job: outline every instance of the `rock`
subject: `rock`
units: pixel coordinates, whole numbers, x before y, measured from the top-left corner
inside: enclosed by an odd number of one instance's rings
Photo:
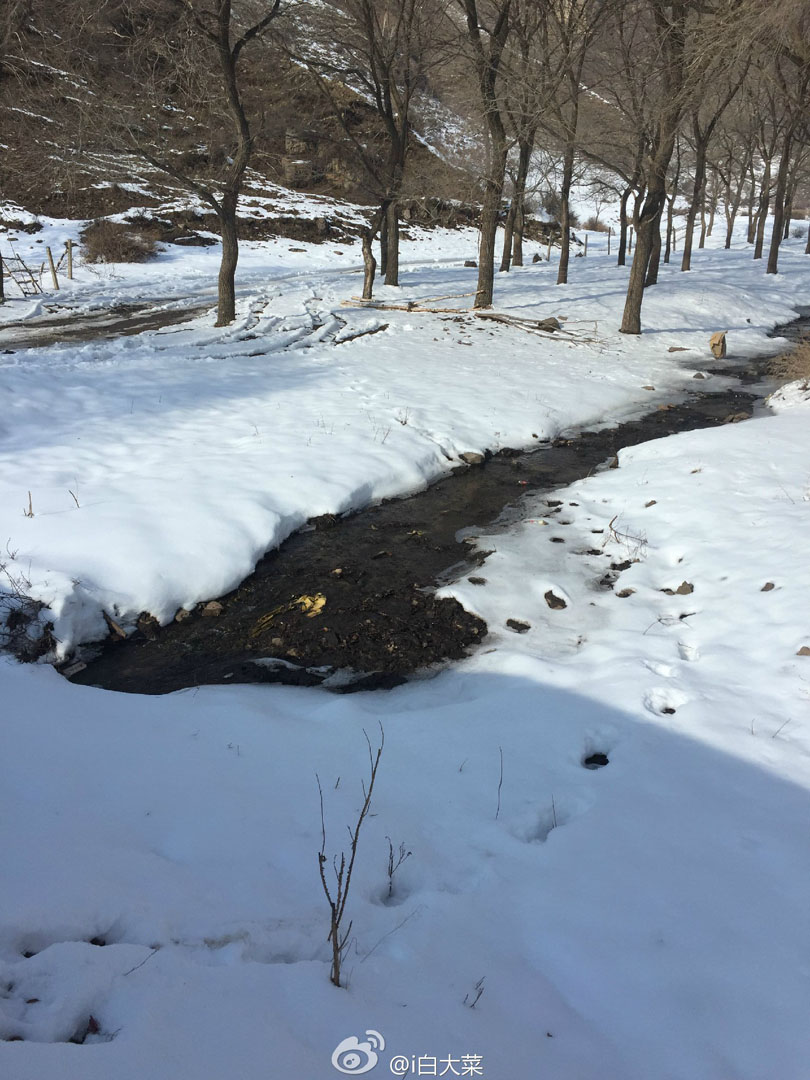
[[[727,331],[714,333],[710,339],[710,348],[713,356],[717,359],[721,359],[725,358],[727,353],[726,344],[726,339]]]
[[[486,584],[486,579],[482,577],[478,576],[468,576],[468,582],[472,584],[477,586],[481,586]]]
[[[653,499],[645,503],[645,508],[648,508],[654,505],[656,505],[657,501]]]
[[[221,615],[224,609],[223,605],[217,601],[211,601],[204,604],[201,609],[201,615],[205,617],[217,617]]]
[[[537,328],[542,331],[550,333],[553,333],[562,329],[562,324],[556,317],[550,317],[538,321]]]
[[[147,612],[143,612],[138,616],[137,623],[137,629],[149,640],[156,640],[160,629],[160,625],[158,621],[154,616]]]
[[[555,594],[552,590],[548,590],[544,595],[545,600],[550,609],[557,610],[565,609],[567,605],[566,601]]]
[[[110,632],[110,635],[117,640],[122,640],[126,638],[126,633],[117,622],[110,617],[106,612],[102,612],[105,621]]]
[[[508,619],[506,622],[506,626],[515,632],[521,634],[528,632],[532,626],[528,623],[523,621],[512,619]]]
[[[596,752],[582,759],[582,766],[590,770],[595,770],[609,765],[609,759],[607,755],[601,752]]]
[[[635,593],[635,590],[631,588],[626,588],[616,593],[615,595],[620,598],[627,598]]]
[[[750,417],[748,413],[742,412],[732,413],[725,417],[724,423],[736,423],[748,420]]]
[[[694,585],[685,581],[675,589],[664,588],[659,591],[667,595],[688,595],[694,592]]]
[[[618,456],[614,455],[610,460],[608,466],[609,469],[619,469],[619,461]]]
[[[656,388],[652,385],[644,385],[643,384],[642,389],[646,391],[654,391],[655,389]]]
[[[483,454],[475,452],[464,452],[459,455],[460,460],[469,465],[477,465],[481,464],[485,461],[485,457]]]
[[[810,656],[810,647],[806,646],[800,647],[796,654],[798,656]]]
[[[174,617],[174,622],[180,623],[186,620],[192,615],[191,611],[181,607],[179,608]]]
[[[477,268],[478,265],[476,260],[469,259],[464,261],[464,268]]]
[[[767,592],[771,591],[775,588],[775,584],[771,581],[765,583],[761,589],[762,592]]]
[[[667,349],[668,353],[672,353],[684,351],[690,351],[688,347],[676,346],[671,346]]]
[[[704,373],[700,372],[696,372],[692,378],[696,380],[704,380],[708,377]]]

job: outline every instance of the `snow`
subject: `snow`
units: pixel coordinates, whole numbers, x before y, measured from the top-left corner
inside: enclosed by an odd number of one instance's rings
[[[0,794],[4,889],[0,928],[0,1036],[0,1074],[10,1080],[153,1080],[338,1076],[331,1054],[347,1038],[385,1037],[373,1076],[404,1054],[408,1075],[451,1074],[630,1080],[803,1080],[808,1053],[807,919],[810,740],[807,723],[810,572],[803,554],[810,494],[807,391],[802,383],[780,390],[752,421],[650,442],[620,453],[618,467],[527,503],[522,523],[487,531],[483,587],[463,579],[443,589],[486,618],[491,633],[471,659],[392,691],[349,695],[280,687],[211,687],[151,699],[70,685],[48,667],[1,661]],[[0,523],[33,594],[49,603],[64,650],[100,631],[103,608],[130,622],[143,609],[168,620],[176,608],[223,592],[304,519],[418,488],[456,464],[460,452],[518,445],[630,416],[683,395],[710,360],[707,336],[728,329],[729,362],[782,348],[765,333],[807,303],[810,263],[790,240],[777,278],[766,278],[745,247],[698,252],[691,275],[668,268],[645,301],[641,339],[617,335],[625,279],[592,233],[588,258],[573,260],[570,286],[553,287],[554,266],[533,265],[497,279],[497,309],[535,318],[562,314],[578,342],[418,312],[363,311],[340,304],[357,290],[357,249],[279,241],[243,246],[238,323],[217,331],[210,312],[151,334],[0,353],[5,402],[0,439]],[[96,278],[82,267],[68,298],[75,311],[147,297],[175,304],[206,296],[217,261],[215,249],[163,253],[155,263]],[[339,853],[356,818],[381,724],[386,740],[346,911],[353,923],[344,990],[329,984],[328,910],[318,876],[321,823],[316,773],[323,787],[327,854]],[[472,292],[473,234],[421,235],[405,247],[404,288],[377,291],[388,302]],[[54,297],[2,309],[6,322],[43,312]],[[389,900],[388,840],[412,853],[396,872]],[[390,329],[338,345],[336,339],[386,322]],[[3,346],[12,350],[26,328],[6,328]],[[610,760],[592,772],[581,761],[598,752]],[[82,1047],[65,1042],[94,1018]],[[531,624],[523,635],[506,628],[507,618]],[[35,517],[22,516],[30,489]],[[549,590],[568,604],[551,610]],[[470,306],[465,296],[435,306]]]
[[[25,570],[27,592],[50,608],[62,656],[80,641],[104,635],[103,610],[128,627],[144,609],[166,623],[176,611],[235,587],[261,556],[314,515],[344,512],[372,501],[418,489],[459,463],[459,454],[504,446],[528,446],[578,426],[625,418],[694,385],[691,378],[707,359],[706,340],[718,327],[717,310],[737,311],[721,323],[736,358],[776,348],[764,332],[794,314],[790,301],[805,279],[798,271],[764,285],[760,268],[736,253],[706,252],[705,266],[683,283],[673,267],[645,305],[646,335],[637,340],[617,334],[627,270],[608,269],[604,248],[575,263],[569,287],[551,287],[553,261],[499,277],[499,309],[519,315],[567,317],[560,341],[453,316],[344,307],[360,285],[340,249],[278,241],[243,245],[243,293],[235,326],[216,330],[210,310],[183,326],[121,339],[51,345],[46,351],[12,348],[27,326],[9,327],[0,369],[8,404],[0,453],[0,529]],[[162,295],[161,306],[205,298],[217,259],[216,249],[172,249],[150,269],[129,265],[99,285],[85,267],[73,288],[75,311]],[[377,296],[392,303],[437,298],[432,306],[469,309],[476,273],[460,265],[474,247],[475,234],[465,230],[436,237],[423,232],[406,247],[402,289],[380,288]],[[388,325],[385,331],[337,345],[342,338]],[[784,261],[804,270],[797,244]],[[23,307],[23,314],[44,311],[40,299]],[[34,517],[22,517],[30,490]],[[687,349],[674,362],[668,346]]]

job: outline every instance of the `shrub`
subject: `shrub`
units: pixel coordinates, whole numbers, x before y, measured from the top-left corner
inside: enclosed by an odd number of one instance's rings
[[[602,222],[600,222],[597,216],[591,216],[583,223],[583,228],[590,231],[604,232],[608,232],[608,225]]]
[[[157,253],[157,234],[155,230],[125,223],[112,222],[104,219],[97,219],[84,228],[80,235],[82,243],[84,260],[88,263],[128,263],[145,261]]]
[[[561,211],[561,201],[559,193],[551,188],[547,188],[540,193],[539,200],[542,209],[548,217],[559,222]]]

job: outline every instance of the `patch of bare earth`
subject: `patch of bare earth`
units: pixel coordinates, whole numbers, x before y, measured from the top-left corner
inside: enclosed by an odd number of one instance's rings
[[[784,382],[791,382],[804,379],[810,379],[810,335],[799,341],[794,348],[774,358],[769,362],[768,371],[770,375]]]

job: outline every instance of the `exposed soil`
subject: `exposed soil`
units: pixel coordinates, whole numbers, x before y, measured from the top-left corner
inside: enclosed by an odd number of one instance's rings
[[[481,528],[519,515],[522,496],[550,490],[583,477],[623,447],[684,430],[721,424],[751,414],[755,395],[734,390],[718,393],[699,393],[682,405],[660,407],[639,421],[554,442],[531,452],[503,450],[479,466],[462,467],[421,493],[340,518],[318,518],[261,561],[254,573],[233,592],[221,598],[219,614],[203,614],[204,607],[161,629],[145,618],[130,639],[104,644],[98,657],[74,677],[75,681],[121,691],[163,693],[194,685],[230,682],[276,682],[356,689],[396,685],[417,670],[462,656],[485,636],[486,625],[451,599],[438,600],[432,592],[437,582],[474,574],[486,556],[467,547],[472,525]]]
[[[129,336],[185,322],[196,315],[217,306],[214,292],[210,299],[191,306],[168,309],[154,307],[148,303],[115,305],[99,311],[80,314],[74,313],[7,323],[0,327],[0,340],[5,352],[13,352],[18,349],[35,348],[56,344]]]

